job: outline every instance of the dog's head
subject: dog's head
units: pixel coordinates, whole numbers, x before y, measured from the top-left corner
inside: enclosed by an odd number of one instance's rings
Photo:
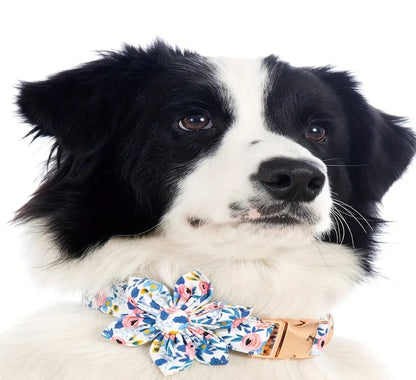
[[[126,47],[120,52],[104,53],[101,59],[51,77],[45,81],[22,84],[17,104],[26,121],[34,125],[32,132],[37,136],[50,136],[55,139],[53,164],[40,188],[18,214],[20,220],[42,219],[59,244],[65,257],[72,258],[83,256],[87,251],[114,236],[163,233],[184,241],[238,239],[243,236],[277,242],[283,246],[291,247],[309,243],[314,238],[348,245],[361,250],[363,267],[369,268],[373,232],[378,222],[375,206],[408,165],[415,151],[415,139],[411,131],[401,126],[401,119],[381,112],[369,105],[357,90],[357,85],[348,73],[335,71],[330,68],[295,68],[273,56],[249,61],[207,58],[188,51],[183,52],[158,42],[146,50]]]

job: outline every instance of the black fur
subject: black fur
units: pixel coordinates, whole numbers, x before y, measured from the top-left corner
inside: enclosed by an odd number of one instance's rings
[[[209,133],[196,139],[183,132],[172,128],[174,121],[190,111],[209,108],[212,116],[218,119],[217,128],[231,121],[230,110],[223,109],[218,88],[212,85],[212,69],[203,57],[193,53],[177,51],[159,42],[146,51],[127,46],[120,52],[104,53],[101,59],[51,77],[46,81],[22,84],[17,103],[25,120],[35,126],[31,132],[36,136],[53,136],[56,140],[56,160],[41,186],[31,199],[17,214],[18,221],[46,218],[48,228],[54,235],[65,257],[74,258],[82,256],[89,248],[104,242],[114,235],[131,235],[150,231],[155,227],[174,193],[175,180],[185,173],[192,160],[213,144],[217,137]]]
[[[342,229],[345,233],[343,244],[359,249],[360,257],[366,270],[370,270],[373,253],[375,249],[374,238],[383,221],[377,217],[377,205],[389,188],[401,175],[409,163],[415,152],[415,135],[403,126],[404,118],[388,115],[370,106],[358,91],[358,85],[348,72],[337,72],[329,67],[317,68],[294,68],[272,56],[265,58],[265,64],[272,78],[269,91],[266,95],[266,112],[269,128],[287,136],[301,144],[327,164],[333,199],[342,202],[334,206],[345,220],[336,237],[335,229],[326,237],[327,241],[339,241]],[[320,143],[305,139],[305,125],[318,125],[327,129],[328,137],[324,142]]]
[[[335,72],[327,67],[314,70],[317,75],[330,87],[341,101],[348,131],[350,137],[349,154],[345,162],[340,164],[347,164],[346,168],[351,185],[347,202],[366,217],[367,223],[355,213],[358,221],[344,214],[351,228],[355,246],[360,249],[360,254],[367,270],[371,270],[371,261],[375,247],[378,229],[385,223],[377,217],[377,205],[390,187],[402,174],[409,164],[415,153],[415,146],[416,142],[414,133],[403,126],[405,119],[401,117],[386,114],[369,105],[366,101],[358,92],[358,84],[348,72]],[[349,233],[346,243],[352,246],[353,242]]]
[[[177,179],[184,175],[199,156],[212,150],[233,120],[232,106],[225,100],[227,91],[214,81],[214,69],[206,59],[195,53],[173,49],[159,41],[146,50],[126,46],[121,52],[104,53],[101,59],[53,76],[42,82],[22,83],[17,103],[24,119],[34,126],[32,133],[35,137],[52,136],[56,142],[51,167],[42,185],[27,204],[18,213],[16,219],[24,221],[43,218],[62,249],[64,259],[82,257],[89,248],[101,244],[113,236],[149,233],[157,225],[175,194]],[[352,211],[339,208],[351,227],[351,237],[347,231],[343,244],[354,246],[362,251],[363,266],[369,270],[373,245],[373,236],[378,223],[375,205],[408,165],[415,151],[415,136],[401,125],[402,119],[382,113],[371,107],[357,91],[357,85],[348,73],[334,71],[329,68],[294,68],[271,56],[263,60],[271,78],[270,90],[266,95],[266,120],[270,129],[289,136],[309,149],[327,164],[334,197],[354,207],[361,215],[355,214],[356,220],[347,214]],[[215,128],[196,134],[184,132],[173,126],[188,112],[207,111],[215,122]],[[319,145],[304,138],[304,125],[318,122],[329,130],[328,139]],[[325,239],[335,241],[334,231]]]

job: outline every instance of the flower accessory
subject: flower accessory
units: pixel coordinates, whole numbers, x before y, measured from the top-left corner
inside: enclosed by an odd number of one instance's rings
[[[228,353],[229,349],[252,354],[261,354],[275,325],[271,322],[263,322],[251,316],[252,308],[236,306],[220,302],[209,303],[213,294],[213,288],[209,280],[200,271],[192,271],[178,278],[172,297],[170,292],[164,285],[146,278],[131,277],[126,285],[121,283],[112,285],[109,296],[103,292],[91,297],[85,294],[84,301],[91,307],[118,318],[101,334],[107,339],[121,345],[136,346],[151,342],[150,355],[164,375],[170,375],[189,367],[194,360],[211,365],[223,365],[228,363]]]

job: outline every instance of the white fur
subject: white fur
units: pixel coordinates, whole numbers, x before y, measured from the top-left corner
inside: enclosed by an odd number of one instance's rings
[[[321,318],[364,277],[356,253],[345,247],[319,242],[315,238],[328,229],[331,203],[328,181],[321,193],[309,206],[320,219],[315,225],[287,227],[261,230],[249,224],[239,223],[230,214],[229,206],[233,201],[247,204],[250,197],[258,195],[249,180],[251,174],[255,173],[261,162],[274,157],[288,157],[308,160],[325,169],[323,163],[298,144],[265,128],[262,112],[263,93],[267,83],[259,61],[242,62],[222,59],[217,61],[219,76],[225,85],[237,116],[215,153],[200,160],[180,185],[178,195],[162,222],[162,226],[153,236],[132,238],[114,237],[103,246],[92,251],[83,259],[59,263],[59,251],[40,222],[28,225],[31,239],[28,245],[34,271],[41,281],[66,290],[95,292],[115,279],[135,274],[159,281],[172,288],[177,278],[189,270],[200,269],[209,277],[215,287],[214,300],[254,307],[254,316],[262,318]],[[0,379],[154,379],[162,377],[149,357],[148,346],[132,348],[120,347],[103,339],[99,334],[113,318],[78,304],[64,304],[45,310],[9,331],[0,341]],[[230,365],[215,367],[196,363],[173,378],[184,379],[311,379],[383,379],[376,363],[354,343],[340,340],[335,337],[322,357],[299,361],[278,361],[251,359],[244,355],[232,353]],[[197,229],[189,224],[190,216],[207,221]],[[250,210],[250,216],[256,217],[256,210]],[[254,145],[249,144],[254,140],[260,141]]]
[[[83,260],[70,264],[59,264],[42,271],[43,276],[62,287],[70,286],[90,290],[98,289],[111,278],[124,277],[134,273],[160,281],[171,287],[180,275],[193,268],[200,268],[209,276],[215,287],[214,299],[254,307],[254,314],[259,317],[317,318],[329,311],[335,303],[345,296],[360,279],[361,273],[356,257],[352,251],[343,247],[324,243],[317,243],[299,249],[281,250],[272,244],[266,248],[253,237],[222,245],[210,244],[209,239],[196,246],[181,245],[160,237],[137,239],[115,238]],[[2,337],[0,344],[0,373],[7,379],[111,379],[115,378],[132,379],[151,379],[162,378],[148,355],[148,346],[134,348],[120,347],[102,338],[99,333],[112,321],[111,317],[78,304],[65,304],[45,310],[33,317],[25,318],[24,323]],[[293,379],[384,379],[375,362],[356,343],[340,340],[335,337],[321,357],[302,361],[273,361],[253,359],[237,354],[231,354],[231,365],[217,368],[196,363],[176,377],[180,379],[194,379],[202,376],[207,379],[237,378],[242,379],[266,379],[270,378]],[[219,261],[218,257],[233,252],[252,252],[252,259],[239,259],[237,254],[230,258]],[[44,260],[49,263],[57,252],[52,248],[45,252]]]

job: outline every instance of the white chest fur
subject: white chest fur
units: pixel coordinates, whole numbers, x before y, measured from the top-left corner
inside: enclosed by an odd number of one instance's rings
[[[179,276],[192,269],[200,269],[209,277],[214,287],[214,300],[254,307],[254,314],[259,317],[317,318],[330,311],[335,303],[346,294],[362,275],[354,252],[343,247],[322,243],[312,243],[299,249],[281,250],[276,246],[256,246],[247,241],[241,241],[230,250],[226,243],[210,247],[203,243],[193,247],[159,237],[142,239],[115,238],[81,261],[44,267],[38,274],[56,286],[94,291],[115,278],[124,278],[133,273],[151,278],[172,287]],[[27,331],[27,322],[11,330],[0,341],[0,372],[7,379],[70,379],[111,379],[115,377],[127,379],[156,379],[162,377],[150,359],[147,346],[132,348],[120,347],[107,341],[99,335],[113,318],[78,304],[68,304],[54,307],[31,318],[30,333],[21,338],[21,330]],[[381,379],[376,364],[353,344],[334,339],[322,357],[300,361],[274,361],[248,358],[247,356],[233,353],[229,365],[214,367],[195,363],[188,369],[176,376],[180,379],[194,379],[201,376],[207,379],[237,378],[242,379]],[[41,255],[37,256],[37,268],[56,259],[56,252],[45,239],[42,244]],[[247,256],[252,250],[253,259]]]
[[[101,248],[97,249],[82,260],[51,265],[57,258],[57,252],[48,239],[44,239],[37,249],[33,266],[38,269],[36,275],[41,276],[43,282],[47,282],[62,289],[72,289],[93,292],[98,290],[115,279],[124,279],[133,274],[161,282],[172,288],[178,277],[192,269],[199,269],[210,279],[214,287],[214,299],[241,305],[254,307],[255,313],[258,317],[318,318],[330,311],[334,304],[346,294],[361,279],[363,274],[354,251],[342,246],[313,241],[306,246],[289,249],[263,240],[243,237],[238,241],[222,241],[202,240],[198,243],[183,241],[179,242],[163,237],[151,238],[113,238]]]

